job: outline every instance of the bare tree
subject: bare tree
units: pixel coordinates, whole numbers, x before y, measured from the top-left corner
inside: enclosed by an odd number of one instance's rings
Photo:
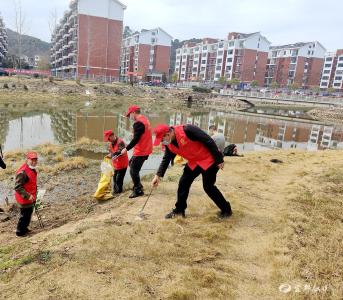
[[[49,18],[48,23],[51,36],[53,35],[55,30],[57,26],[58,20],[58,15],[56,7],[54,10],[50,11],[49,16]]]
[[[25,15],[22,10],[21,0],[13,0],[14,4],[15,14],[15,27],[17,35],[18,42],[18,46],[19,66],[19,70],[21,70],[22,47],[22,37],[25,33],[26,25],[26,19]]]

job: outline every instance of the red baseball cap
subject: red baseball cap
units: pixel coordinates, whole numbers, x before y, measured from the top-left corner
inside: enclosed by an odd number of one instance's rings
[[[170,127],[164,124],[159,124],[154,128],[154,132],[156,137],[155,136],[154,146],[158,146],[161,142],[164,136],[164,135],[168,133],[170,129]]]
[[[30,151],[32,152],[27,152],[26,154],[26,158],[29,159],[38,159],[38,154],[36,152]]]
[[[112,131],[114,130],[107,130],[105,131],[104,132],[104,141],[107,142],[108,141],[110,136],[115,133]]]
[[[126,112],[126,117],[129,117],[131,113],[136,112],[138,110],[140,110],[140,107],[136,105],[133,105],[129,107],[127,113]]]

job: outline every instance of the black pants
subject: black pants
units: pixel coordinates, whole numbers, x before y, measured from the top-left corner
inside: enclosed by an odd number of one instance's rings
[[[179,183],[177,201],[175,206],[177,211],[182,212],[187,208],[187,200],[189,193],[190,188],[194,180],[201,174],[203,179],[203,189],[218,207],[222,212],[231,212],[231,208],[230,203],[226,201],[223,195],[215,185],[217,173],[219,169],[215,163],[210,168],[205,171],[198,166],[193,170],[190,169],[188,165],[185,166],[183,174],[180,179]]]
[[[134,192],[139,193],[143,191],[143,186],[141,183],[140,176],[139,174],[144,163],[148,158],[150,156],[133,156],[130,160],[129,167],[130,165],[130,174],[134,185],[133,190]]]
[[[115,172],[113,178],[113,193],[121,193],[123,190],[123,186],[124,178],[126,174],[127,168],[123,168],[125,169],[115,170]]]
[[[20,208],[20,215],[19,220],[17,226],[16,234],[19,235],[23,235],[27,233],[29,224],[30,224],[31,218],[34,209],[33,205],[32,207],[26,208]]]

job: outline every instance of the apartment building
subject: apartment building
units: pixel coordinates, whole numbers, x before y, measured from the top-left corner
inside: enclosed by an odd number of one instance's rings
[[[255,80],[263,86],[270,42],[259,32],[248,34],[231,32],[226,39],[222,40],[207,38],[198,44],[190,43],[185,44],[182,48],[176,50],[176,62],[175,71],[180,81],[200,81],[213,82],[218,81],[222,76],[229,80],[235,78],[239,79],[242,83],[249,83]]]
[[[269,52],[268,59],[265,82],[265,86],[270,86],[273,82],[277,82],[281,87],[285,87],[289,85],[294,84],[305,88],[313,86],[319,86],[326,50],[318,41],[305,43],[302,42],[293,44],[271,47]]]
[[[123,17],[126,6],[115,0],[73,0],[70,4],[59,24],[56,28],[52,37],[51,59],[52,71],[53,76],[65,78],[79,78],[100,79],[110,81],[119,77],[120,61],[120,56],[123,28]]]
[[[5,25],[0,15],[0,66],[1,66],[4,59],[7,53],[8,49],[7,33],[5,27]]]
[[[324,60],[324,64],[322,72],[322,75],[320,83],[320,88],[325,89],[329,88],[333,88],[339,91],[343,91],[343,49],[340,49],[335,52],[326,54]]]
[[[121,54],[121,66],[120,75],[123,80],[130,81],[137,79],[151,81],[162,81],[163,77],[169,74],[172,37],[161,28],[157,28],[149,30],[143,30],[132,35],[123,40]]]

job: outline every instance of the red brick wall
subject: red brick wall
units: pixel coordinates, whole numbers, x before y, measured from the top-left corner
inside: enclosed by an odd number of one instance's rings
[[[78,48],[78,58],[77,62],[79,75],[86,75],[87,59],[89,52],[89,64],[90,68],[89,73],[90,75],[119,76],[120,56],[120,52],[122,37],[123,25],[122,21],[111,20],[104,18],[84,15],[80,14],[78,17],[79,23]]]
[[[322,69],[323,69],[324,59],[320,58],[311,58],[310,65],[310,67],[308,71],[308,75],[307,86],[311,87],[312,86],[319,86],[320,82]]]
[[[241,63],[241,81],[246,82],[250,82],[254,80],[254,70],[257,52],[256,50],[246,49],[244,49],[242,54]]]
[[[294,83],[296,84],[300,87],[304,86],[303,85],[303,82],[304,70],[306,58],[304,57],[300,57],[300,55],[297,59],[296,74],[295,72]]]
[[[255,79],[258,83],[259,86],[264,86],[265,76],[267,63],[268,57],[268,53],[266,52],[258,52],[257,68],[256,69]]]
[[[138,66],[138,72],[144,74],[145,74],[149,71],[150,59],[150,49],[151,49],[150,45],[140,44],[139,47]]]
[[[171,47],[158,45],[156,46],[155,47],[155,64],[154,69],[159,72],[166,73],[167,75],[169,74],[170,60],[170,55]]]
[[[276,61],[276,66],[273,81],[276,81],[281,86],[287,86],[288,80],[288,72],[289,70],[290,58],[288,57],[284,58],[277,58]]]

